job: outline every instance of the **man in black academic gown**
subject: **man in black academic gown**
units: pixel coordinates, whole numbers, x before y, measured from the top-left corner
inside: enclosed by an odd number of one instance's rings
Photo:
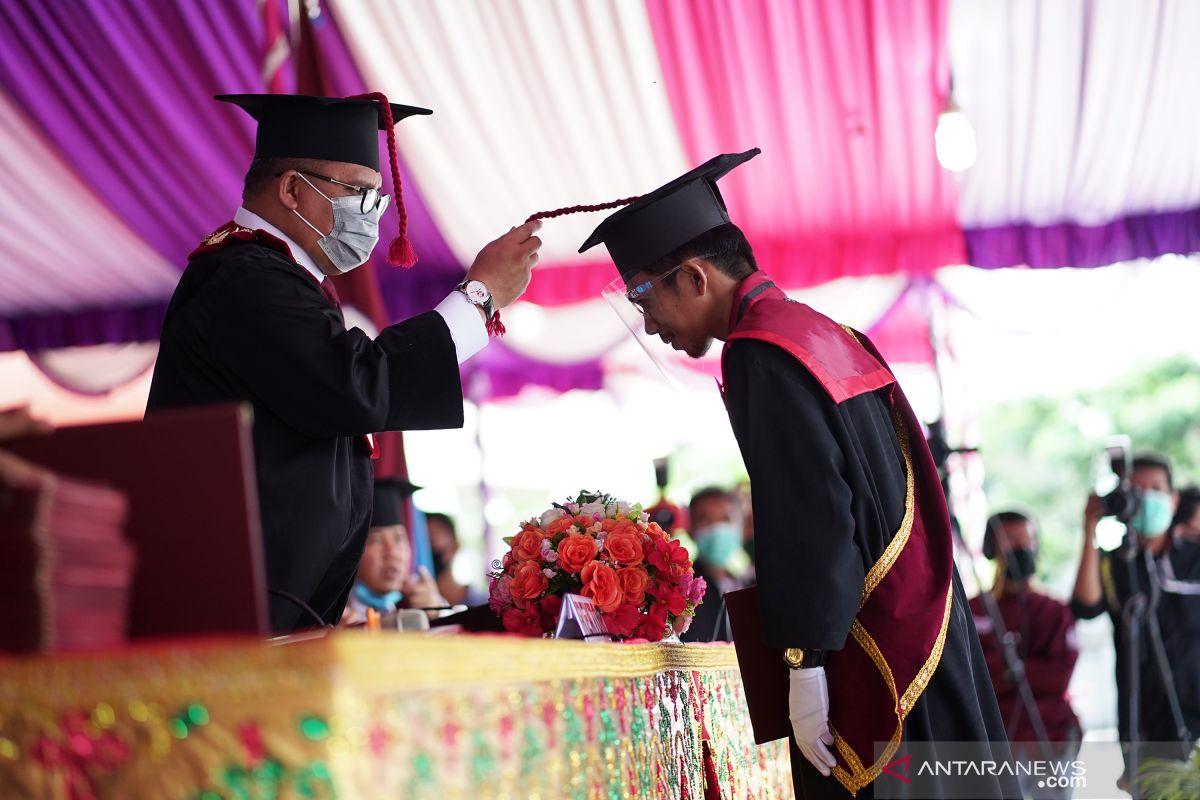
[[[1008,756],[1004,730],[965,596],[953,566],[948,516],[937,473],[917,422],[889,370],[867,340],[788,298],[758,270],[749,243],[730,219],[715,181],[759,152],[755,151],[717,157],[606,218],[581,249],[604,242],[621,275],[613,286],[641,312],[644,331],[692,357],[702,357],[716,338],[727,342],[723,357],[724,397],[752,484],[759,606],[765,641],[789,664],[793,773],[798,797],[870,796],[901,742],[996,742],[979,754]],[[1014,779],[990,777],[975,783],[992,796],[1020,796]],[[904,791],[905,784],[887,776],[889,790]],[[873,749],[877,742],[888,743],[879,759]]]
[[[344,274],[365,262],[377,243],[379,219],[391,198],[381,193],[378,130],[387,133],[401,231],[388,251],[391,263],[409,266],[416,260],[407,241],[392,127],[394,121],[429,110],[389,104],[379,95],[357,99],[275,95],[233,95],[216,98],[240,107],[258,121],[255,155],[246,176],[242,208],[192,253],[166,314],[147,410],[243,401],[254,406],[253,433],[273,631],[284,632],[313,623],[302,602],[328,623],[338,622],[362,554],[372,507],[372,434],[381,431],[461,427],[463,416],[458,365],[486,345],[495,310],[513,302],[526,288],[539,246],[536,223],[516,228],[481,249],[464,282],[433,311],[384,329],[374,340],[357,328],[347,329],[329,276]]]

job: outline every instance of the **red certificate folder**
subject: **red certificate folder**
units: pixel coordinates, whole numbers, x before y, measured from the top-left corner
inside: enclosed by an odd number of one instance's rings
[[[157,412],[146,420],[61,428],[50,434],[6,443],[3,447],[34,463],[64,475],[108,484],[129,498],[129,514],[124,531],[136,552],[128,630],[132,638],[208,634],[268,634],[267,600],[249,406],[225,405]]]
[[[789,717],[789,668],[782,658],[782,651],[776,648],[768,648],[764,643],[756,587],[751,587],[726,593],[724,598],[731,627],[749,713],[756,743],[761,744],[792,736],[792,729]]]

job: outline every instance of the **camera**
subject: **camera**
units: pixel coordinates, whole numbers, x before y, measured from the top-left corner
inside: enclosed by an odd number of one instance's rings
[[[1141,501],[1141,491],[1132,485],[1129,478],[1131,470],[1130,441],[1127,435],[1113,438],[1105,449],[1111,470],[1118,480],[1118,486],[1111,492],[1101,498],[1103,505],[1103,517],[1113,517],[1123,523],[1127,523],[1137,514]]]

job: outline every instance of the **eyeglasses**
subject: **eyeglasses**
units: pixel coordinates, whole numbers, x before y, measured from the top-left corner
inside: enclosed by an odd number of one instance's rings
[[[645,315],[646,311],[645,304],[650,298],[655,288],[682,268],[682,263],[662,274],[651,279],[635,284],[626,287],[624,294],[629,301],[640,314]]]
[[[382,194],[378,188],[364,187],[348,183],[311,171],[296,169],[295,172],[353,190],[361,195],[361,210],[364,214],[373,211],[380,206],[386,196]],[[275,177],[281,177],[285,172],[278,172]]]

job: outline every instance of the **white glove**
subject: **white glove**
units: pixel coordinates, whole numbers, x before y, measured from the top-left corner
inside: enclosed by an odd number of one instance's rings
[[[794,738],[798,747],[807,760],[824,776],[829,776],[837,761],[828,748],[834,742],[828,726],[829,704],[827,683],[824,667],[790,669],[789,716],[792,725]]]

